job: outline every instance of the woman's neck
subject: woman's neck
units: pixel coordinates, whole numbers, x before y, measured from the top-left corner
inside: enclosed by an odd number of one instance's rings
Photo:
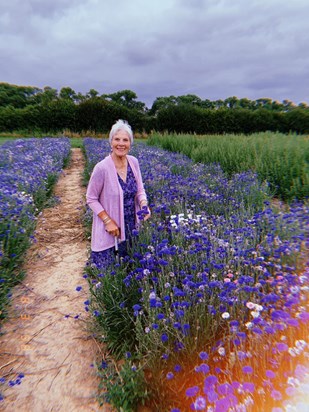
[[[121,167],[126,165],[127,163],[127,159],[126,155],[124,156],[118,157],[120,156],[115,155],[114,151],[111,155],[112,158],[116,166]]]

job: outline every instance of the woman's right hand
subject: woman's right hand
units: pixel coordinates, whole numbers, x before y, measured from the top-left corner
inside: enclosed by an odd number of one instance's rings
[[[115,220],[111,220],[108,224],[105,225],[105,229],[109,234],[113,236],[118,237],[120,236],[120,231],[117,225],[114,221]]]

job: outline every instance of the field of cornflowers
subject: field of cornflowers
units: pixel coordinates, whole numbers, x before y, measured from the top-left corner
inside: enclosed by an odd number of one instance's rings
[[[10,290],[22,277],[20,266],[24,257],[24,253],[31,243],[32,234],[35,227],[37,214],[46,204],[52,193],[53,187],[62,169],[69,159],[70,151],[70,143],[68,138],[53,138],[29,139],[19,139],[5,143],[0,147],[0,322],[5,314],[5,307],[10,295]]]
[[[196,162],[208,163],[219,163],[223,170],[230,176],[244,171],[253,170],[257,173],[260,182],[267,181],[272,194],[286,201],[301,200],[309,199],[309,136],[300,136],[293,134],[287,135],[278,133],[266,132],[249,135],[212,135],[200,136],[153,133],[148,140],[148,143],[173,152],[183,153]]]
[[[308,373],[308,265],[308,207],[300,202],[277,210],[271,206],[266,186],[260,185],[256,176],[250,171],[235,175],[229,180],[218,165],[194,164],[188,157],[140,144],[130,151],[139,158],[145,185],[152,211],[151,219],[143,223],[128,258],[101,271],[92,265],[86,266],[85,275],[89,281],[91,296],[85,303],[85,310],[92,313],[95,324],[96,337],[106,345],[108,352],[98,367],[102,380],[102,401],[107,400],[119,410],[128,411],[136,410],[138,404],[145,404],[157,411],[265,411],[279,412],[295,410],[291,399],[301,393],[300,383]],[[109,151],[108,142],[88,138],[84,140],[89,172]],[[91,222],[91,213],[86,212],[86,221]]]

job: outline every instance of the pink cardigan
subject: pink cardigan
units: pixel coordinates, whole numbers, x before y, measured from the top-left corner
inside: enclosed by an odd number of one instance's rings
[[[113,161],[110,155],[95,165],[87,188],[86,197],[86,202],[93,211],[92,235],[91,240],[91,247],[92,251],[101,251],[114,246],[114,237],[106,232],[103,222],[97,215],[104,210],[113,219],[120,228],[120,241],[125,241],[124,207],[123,202],[123,191],[119,183],[116,169]],[[138,159],[130,155],[126,155],[137,183],[137,192],[135,200],[135,212],[137,213],[140,209],[140,202],[147,199],[143,184]]]

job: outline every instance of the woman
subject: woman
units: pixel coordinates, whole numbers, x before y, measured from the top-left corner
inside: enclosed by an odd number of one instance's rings
[[[114,260],[115,244],[115,237],[119,243],[119,256],[124,257],[127,255],[127,242],[130,242],[133,230],[138,228],[138,217],[137,212],[142,209],[145,211],[144,216],[144,221],[150,217],[150,211],[148,207],[147,197],[144,188],[138,160],[134,157],[128,154],[133,142],[133,135],[131,127],[126,121],[118,120],[113,126],[109,135],[109,140],[111,147],[111,154],[101,161],[94,167],[88,186],[86,195],[87,203],[93,211],[92,238],[91,239],[91,261],[98,267],[104,267]]]

